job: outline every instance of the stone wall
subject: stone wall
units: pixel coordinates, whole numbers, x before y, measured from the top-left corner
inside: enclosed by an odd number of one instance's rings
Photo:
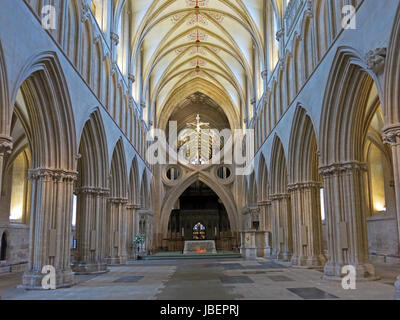
[[[8,272],[23,271],[25,267],[28,260],[29,248],[29,226],[24,225],[20,225],[0,224],[0,240],[4,232],[6,233],[7,241],[6,261],[0,261],[0,273],[4,272]]]

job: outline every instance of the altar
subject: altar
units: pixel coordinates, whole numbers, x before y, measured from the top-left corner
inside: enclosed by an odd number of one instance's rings
[[[185,241],[184,244],[184,250],[183,254],[185,255],[190,254],[217,254],[215,242],[214,240],[195,240],[191,241]]]

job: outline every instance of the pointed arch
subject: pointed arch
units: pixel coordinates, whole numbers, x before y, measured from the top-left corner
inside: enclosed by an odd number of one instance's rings
[[[147,176],[147,172],[145,169],[142,174],[140,192],[140,204],[142,208],[148,209],[150,204],[149,191],[149,186]]]
[[[27,114],[29,125],[27,134],[32,154],[32,168],[60,168],[68,170],[74,170],[75,166],[77,150],[74,116],[66,80],[64,76],[63,71],[56,53],[52,52],[45,52],[38,55],[33,56],[21,71],[15,86],[12,92],[12,105],[14,107],[18,91],[20,88],[27,105]]]
[[[10,119],[11,121],[9,98],[8,80],[5,62],[1,42],[0,43],[0,135],[10,135]]]
[[[288,164],[290,180],[290,184],[302,182],[320,182],[321,179],[318,170],[318,148],[316,136],[312,121],[307,112],[302,106],[298,105],[295,114],[291,131],[291,136],[289,146],[289,159]]]
[[[112,158],[110,176],[111,174],[110,181],[110,190],[111,190],[110,194],[112,198],[127,198],[127,169],[125,159],[125,153],[122,138],[120,138],[115,146]]]
[[[168,231],[168,223],[171,212],[174,205],[179,198],[185,190],[198,180],[204,183],[216,193],[221,200],[227,212],[229,219],[232,232],[233,231],[238,231],[239,222],[237,216],[237,210],[234,201],[226,190],[212,179],[203,173],[195,173],[186,178],[184,181],[168,191],[164,198],[163,204],[161,210],[160,227],[162,235],[166,235]]]
[[[258,188],[258,193],[260,200],[261,201],[265,201],[269,199],[269,195],[268,174],[268,170],[264,154],[261,153],[259,164],[257,172],[258,172],[258,180],[257,184]]]
[[[328,165],[333,163],[355,161],[363,161],[363,143],[356,143],[363,141],[367,133],[369,124],[377,108],[366,110],[365,106],[371,89],[375,82],[378,91],[378,95],[381,97],[381,90],[375,74],[370,71],[365,64],[358,53],[352,49],[347,47],[340,47],[337,52],[330,74],[327,84],[322,106],[324,107],[321,114],[321,127],[319,140],[321,148],[321,159],[322,165]]]
[[[247,198],[247,204],[251,206],[257,206],[258,198],[257,189],[257,180],[256,182],[255,172],[253,171],[249,177],[248,180],[248,187],[246,188]]]
[[[99,109],[97,108],[90,116],[86,123],[82,132],[79,150],[79,153],[81,157],[78,162],[78,179],[80,186],[86,186],[106,188],[108,184],[108,161],[106,136],[103,123]]]
[[[385,65],[385,99],[383,107],[384,108],[383,113],[387,124],[392,125],[398,125],[400,122],[400,96],[399,92],[400,84],[400,54],[399,56],[400,48],[400,5],[398,5],[396,16],[391,36],[389,48],[388,47],[387,61]]]
[[[287,192],[288,178],[287,170],[286,159],[283,146],[281,141],[279,137],[275,134],[271,155],[270,171],[271,191],[272,194],[283,194]]]
[[[139,203],[140,195],[140,191],[139,187],[140,185],[139,178],[138,163],[137,156],[135,156],[132,162],[129,179],[128,198],[130,204],[138,205]]]
[[[72,0],[68,4],[67,15],[66,30],[65,34],[64,49],[69,58],[75,66],[77,66],[78,58],[78,51],[79,47],[78,43],[80,27],[80,21],[78,12],[81,12],[80,1]]]

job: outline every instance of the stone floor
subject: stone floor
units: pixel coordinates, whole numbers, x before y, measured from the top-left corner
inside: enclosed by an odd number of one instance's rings
[[[357,290],[343,290],[340,283],[321,280],[322,270],[291,269],[288,264],[274,262],[264,259],[259,259],[255,261],[247,261],[242,259],[218,260],[198,260],[135,261],[126,266],[110,267],[110,272],[102,275],[94,276],[76,276],[76,285],[70,288],[51,291],[25,291],[16,287],[21,282],[21,274],[10,274],[0,275],[0,294],[2,299],[21,300],[27,299],[32,300],[61,299],[73,300],[104,299],[112,299],[124,300],[129,299],[192,300],[225,300],[242,299],[267,300],[338,299],[357,300],[361,299],[392,300],[394,296],[394,284],[396,276],[400,274],[400,266],[377,265],[377,272],[382,280],[371,282],[357,282]]]

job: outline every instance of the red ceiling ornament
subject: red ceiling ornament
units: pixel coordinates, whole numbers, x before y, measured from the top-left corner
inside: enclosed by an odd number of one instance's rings
[[[208,4],[209,0],[186,0],[187,6],[190,7],[194,7],[195,9],[199,9],[201,7],[206,7]]]
[[[208,35],[204,32],[197,29],[197,30],[192,31],[187,37],[188,37],[189,41],[195,41],[196,43],[200,43],[202,41],[206,41],[208,37]]]

